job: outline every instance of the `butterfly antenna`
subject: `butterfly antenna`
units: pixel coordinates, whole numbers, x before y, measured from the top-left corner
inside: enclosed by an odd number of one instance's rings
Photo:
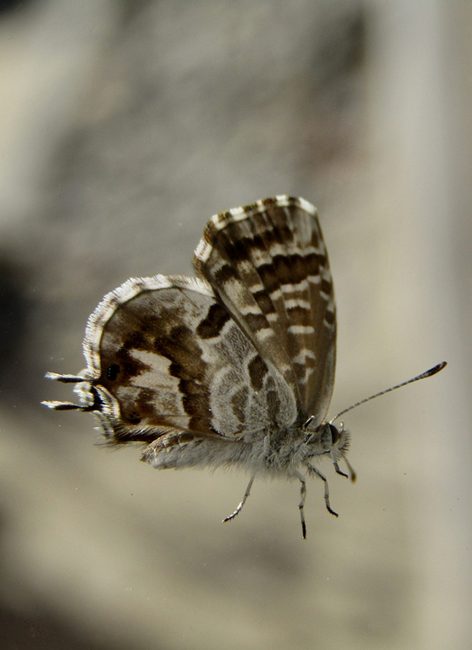
[[[431,368],[409,379],[398,384],[383,390],[359,401],[338,413],[334,418],[330,420],[330,425],[341,416],[359,406],[371,400],[386,394],[409,384],[434,375],[441,371],[448,363],[444,361]]]

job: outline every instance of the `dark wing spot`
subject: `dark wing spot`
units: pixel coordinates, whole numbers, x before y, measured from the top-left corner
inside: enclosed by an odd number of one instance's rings
[[[287,310],[290,323],[294,325],[305,325],[309,323],[311,315],[311,311],[302,306],[298,305],[297,306],[291,307]]]
[[[118,364],[114,363],[110,365],[109,365],[106,370],[106,376],[108,380],[113,381],[118,377],[120,371],[120,367]]]
[[[328,296],[331,295],[332,291],[332,283],[328,280],[324,278],[323,278],[321,282],[321,286],[320,288],[321,292]]]
[[[274,305],[268,293],[266,288],[257,291],[253,293],[253,296],[261,310],[264,314],[275,313]]]
[[[101,354],[102,375],[98,383],[103,384],[106,388],[110,388],[110,382],[116,381],[119,373],[120,384],[124,384],[129,383],[130,379],[150,370],[150,366],[133,357],[127,349],[122,348]]]
[[[254,390],[258,391],[262,389],[265,375],[267,374],[268,370],[266,365],[262,358],[258,355],[252,359],[248,365],[248,371],[250,376],[251,384]]]
[[[206,317],[199,324],[196,331],[199,336],[205,339],[217,337],[220,333],[226,322],[229,320],[230,316],[227,310],[222,305],[215,303],[210,308]]]
[[[248,313],[244,318],[244,319],[251,330],[257,333],[261,330],[268,329],[270,327],[266,318],[263,314],[256,314]]]
[[[237,276],[233,268],[228,264],[224,264],[221,268],[217,270],[215,274],[216,286],[225,284],[232,280],[234,280]]]
[[[243,386],[235,393],[231,399],[231,407],[233,412],[239,421],[240,422],[244,422],[249,392],[246,386]]]
[[[325,313],[324,317],[326,322],[329,324],[327,325],[333,325],[335,322],[335,313],[331,310],[327,310]]]

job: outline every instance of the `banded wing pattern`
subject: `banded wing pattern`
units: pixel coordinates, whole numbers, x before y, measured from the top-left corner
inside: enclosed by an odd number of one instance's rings
[[[195,252],[194,262],[197,272],[211,284],[218,297],[251,340],[264,359],[270,359],[280,371],[296,395],[302,422],[309,415],[315,415],[315,425],[323,420],[329,405],[334,381],[335,360],[336,323],[333,287],[327,254],[315,208],[304,199],[285,196],[279,196],[216,215],[208,223],[201,241]]]
[[[145,459],[158,466],[197,465],[204,449],[201,444],[209,438],[213,444],[210,458],[221,452],[225,455],[230,451],[214,444],[219,441],[250,442],[264,431],[288,426],[296,419],[297,409],[295,400],[283,378],[270,361],[264,361],[223,305],[219,303],[207,283],[198,279],[157,275],[151,278],[131,279],[105,297],[89,320],[84,346],[88,367],[84,375],[91,379],[77,386],[84,402],[95,392],[98,413],[109,441],[113,443],[140,441],[153,443],[145,453]]]

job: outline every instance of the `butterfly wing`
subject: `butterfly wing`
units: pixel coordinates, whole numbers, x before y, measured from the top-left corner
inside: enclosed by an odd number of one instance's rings
[[[195,252],[194,264],[198,274],[209,282],[215,293],[250,339],[263,359],[270,360],[281,373],[296,395],[301,418],[314,414],[314,426],[324,418],[331,398],[335,368],[336,319],[333,286],[326,249],[314,206],[303,199],[284,196],[279,196],[216,215],[209,221],[202,239]]]
[[[217,464],[254,461],[255,454],[265,458],[264,437],[271,432],[271,444],[296,430],[308,415],[314,415],[315,424],[323,419],[330,400],[334,376],[336,326],[334,296],[327,255],[314,207],[302,199],[281,196],[212,217],[196,250],[194,261],[200,279],[161,276],[131,279],[105,297],[89,319],[83,347],[88,367],[77,376],[49,374],[52,378],[75,383],[81,403],[49,402],[45,404],[56,409],[81,408],[99,416],[106,438],[113,443],[140,441],[149,443],[142,457],[155,466],[170,467],[204,463]]]
[[[89,319],[84,345],[87,367],[84,376],[85,381],[77,386],[83,404],[89,404],[100,418],[107,436],[111,442],[152,441],[159,437],[159,448],[175,446],[206,438],[253,441],[259,432],[286,427],[296,420],[296,403],[282,376],[272,364],[263,360],[252,343],[231,316],[227,309],[216,299],[210,286],[202,280],[158,275],[151,278],[132,279],[106,296]]]

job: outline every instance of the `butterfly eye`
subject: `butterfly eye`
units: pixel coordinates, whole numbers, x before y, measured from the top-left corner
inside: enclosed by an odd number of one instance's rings
[[[330,432],[331,432],[332,442],[333,445],[337,443],[340,437],[340,433],[336,426],[329,424]]]
[[[117,377],[119,373],[120,369],[119,365],[117,364],[112,364],[106,368],[106,378],[111,381],[114,381]]]

